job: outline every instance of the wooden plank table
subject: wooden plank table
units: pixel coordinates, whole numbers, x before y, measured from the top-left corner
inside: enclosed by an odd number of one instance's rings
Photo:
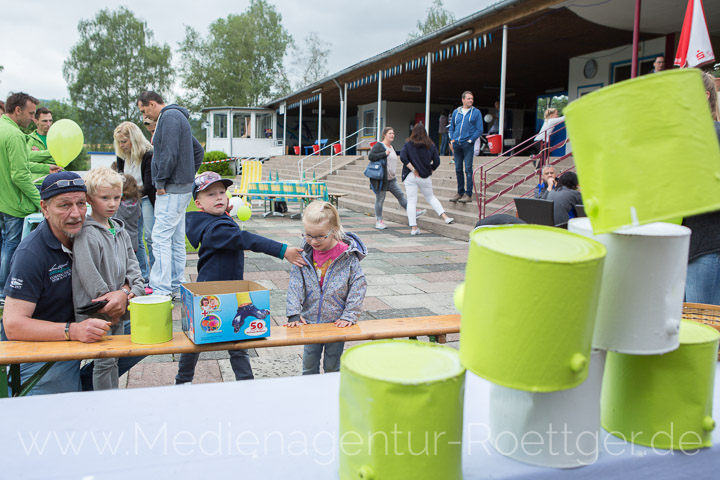
[[[339,200],[340,198],[348,195],[348,193],[342,192],[328,192],[329,202],[337,208],[339,208]]]
[[[183,332],[175,332],[171,341],[160,344],[146,345],[132,343],[129,335],[108,336],[95,343],[84,343],[76,341],[31,342],[23,341],[10,341],[0,342],[0,398],[6,397],[8,392],[8,378],[6,366],[10,366],[13,395],[18,395],[23,389],[19,382],[19,364],[45,362],[47,367],[42,373],[46,372],[54,362],[59,361],[184,353],[191,353],[325,343],[358,341],[421,336],[437,336],[440,343],[444,343],[444,335],[460,331],[460,315],[449,315],[360,321],[351,327],[337,328],[334,323],[312,324],[291,328],[273,325],[270,337],[250,340],[194,345]]]

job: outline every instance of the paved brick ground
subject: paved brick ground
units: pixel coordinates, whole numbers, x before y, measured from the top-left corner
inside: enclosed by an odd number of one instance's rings
[[[370,252],[361,264],[368,280],[368,290],[363,306],[361,320],[421,316],[456,313],[452,300],[452,291],[463,280],[467,254],[468,243],[425,232],[418,236],[409,236],[409,227],[386,221],[388,229],[381,231],[374,229],[375,219],[341,208],[342,227],[360,236]],[[291,266],[288,262],[247,251],[244,278],[258,282],[270,289],[271,312],[274,325],[282,325],[286,322],[285,311],[286,294]],[[300,375],[302,366],[302,346],[258,349],[251,352],[251,362],[256,378]],[[121,379],[121,387],[134,388],[173,384],[179,355],[164,355],[146,358]],[[292,245],[299,246],[302,229],[301,220],[287,217],[266,217],[255,215],[244,226],[252,232]],[[235,381],[227,352],[201,353],[193,383]],[[196,278],[197,254],[188,254],[186,273],[192,281]],[[179,308],[173,312],[175,330],[180,331]],[[449,345],[457,347],[458,335],[448,337]]]

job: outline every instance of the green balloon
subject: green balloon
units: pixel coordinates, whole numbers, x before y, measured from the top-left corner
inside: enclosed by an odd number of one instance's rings
[[[76,158],[80,153],[82,149],[84,140],[83,133],[77,123],[68,119],[62,119],[53,124],[48,131],[47,140],[48,149],[57,165],[64,168]]]
[[[240,207],[239,207],[237,212],[237,216],[239,220],[243,221],[247,221],[251,217],[252,213],[251,209],[248,205],[244,205]]]

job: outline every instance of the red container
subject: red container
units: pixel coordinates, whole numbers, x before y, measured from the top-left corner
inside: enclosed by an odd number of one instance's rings
[[[489,150],[491,154],[500,154],[502,150],[502,135],[487,135],[486,138],[488,142],[489,146]]]

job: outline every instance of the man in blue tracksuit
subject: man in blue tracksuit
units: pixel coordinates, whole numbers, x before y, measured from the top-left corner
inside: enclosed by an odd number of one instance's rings
[[[466,90],[462,95],[462,107],[457,108],[452,114],[449,129],[450,142],[454,157],[458,187],[457,194],[450,199],[451,202],[458,202],[467,203],[471,201],[473,184],[472,180],[473,174],[473,155],[475,141],[483,134],[483,122],[481,112],[472,106],[474,98],[472,92]],[[463,173],[463,165],[465,170]]]

